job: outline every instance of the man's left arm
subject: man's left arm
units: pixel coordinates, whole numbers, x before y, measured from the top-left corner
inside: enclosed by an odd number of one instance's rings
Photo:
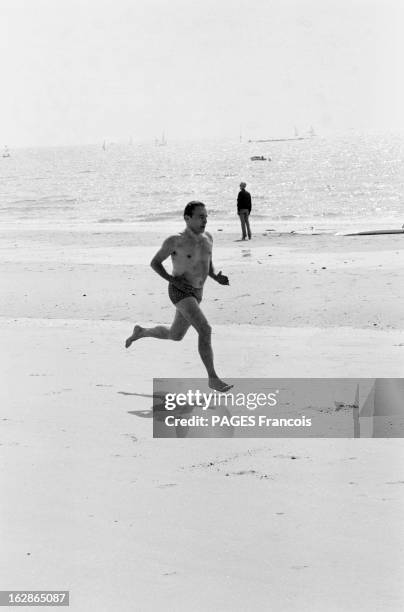
[[[210,262],[208,275],[214,280],[220,284],[223,285],[230,285],[229,280],[227,276],[222,274],[221,270],[216,274],[215,275],[213,264],[211,258]]]

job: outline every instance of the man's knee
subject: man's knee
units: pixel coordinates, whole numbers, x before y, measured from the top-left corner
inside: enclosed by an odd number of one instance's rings
[[[184,337],[186,332],[184,331],[171,331],[170,329],[169,339],[175,341],[181,341]]]
[[[202,338],[210,339],[212,333],[212,329],[208,322],[205,322],[199,327],[198,332],[199,336]]]

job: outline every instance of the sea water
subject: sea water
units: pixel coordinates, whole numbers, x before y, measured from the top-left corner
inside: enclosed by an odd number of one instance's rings
[[[310,228],[336,230],[357,225],[401,228],[404,221],[404,137],[395,135],[329,138],[313,137],[305,140],[261,143],[228,141],[168,142],[166,146],[157,146],[153,143],[120,144],[107,143],[105,149],[100,145],[52,148],[11,149],[11,157],[0,159],[0,224],[41,225],[79,227],[85,224],[129,224],[135,227],[181,219],[183,208],[188,201],[196,199],[205,202],[208,208],[211,222],[224,223],[235,219],[237,195],[240,181],[245,181],[253,202],[253,218],[275,228]],[[253,155],[264,155],[266,161],[250,161]]]

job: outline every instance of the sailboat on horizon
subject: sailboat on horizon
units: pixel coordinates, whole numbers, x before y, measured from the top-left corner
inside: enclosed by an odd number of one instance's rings
[[[4,151],[2,155],[3,158],[7,158],[11,157],[11,155],[9,149],[7,145],[5,145]]]
[[[165,133],[163,130],[162,135],[162,136],[160,140],[156,139],[155,142],[156,146],[165,146],[167,145],[167,141],[165,137]]]

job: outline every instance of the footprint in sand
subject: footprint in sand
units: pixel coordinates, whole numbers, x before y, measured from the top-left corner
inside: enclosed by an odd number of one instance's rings
[[[157,488],[166,488],[173,487],[177,486],[177,483],[169,483],[165,484],[157,485]]]
[[[135,436],[131,434],[125,433],[123,434],[122,435],[130,439],[132,442],[136,443],[138,440],[139,439]]]
[[[278,454],[273,456],[275,457],[273,458],[282,458],[295,460],[300,458],[296,456],[291,456],[282,454]]]
[[[242,470],[235,472],[228,472],[224,475],[227,477],[232,476],[237,476],[250,475],[258,477],[260,480],[267,479],[272,479],[272,476],[271,476],[267,474],[261,474],[255,470],[251,469],[252,470]]]

